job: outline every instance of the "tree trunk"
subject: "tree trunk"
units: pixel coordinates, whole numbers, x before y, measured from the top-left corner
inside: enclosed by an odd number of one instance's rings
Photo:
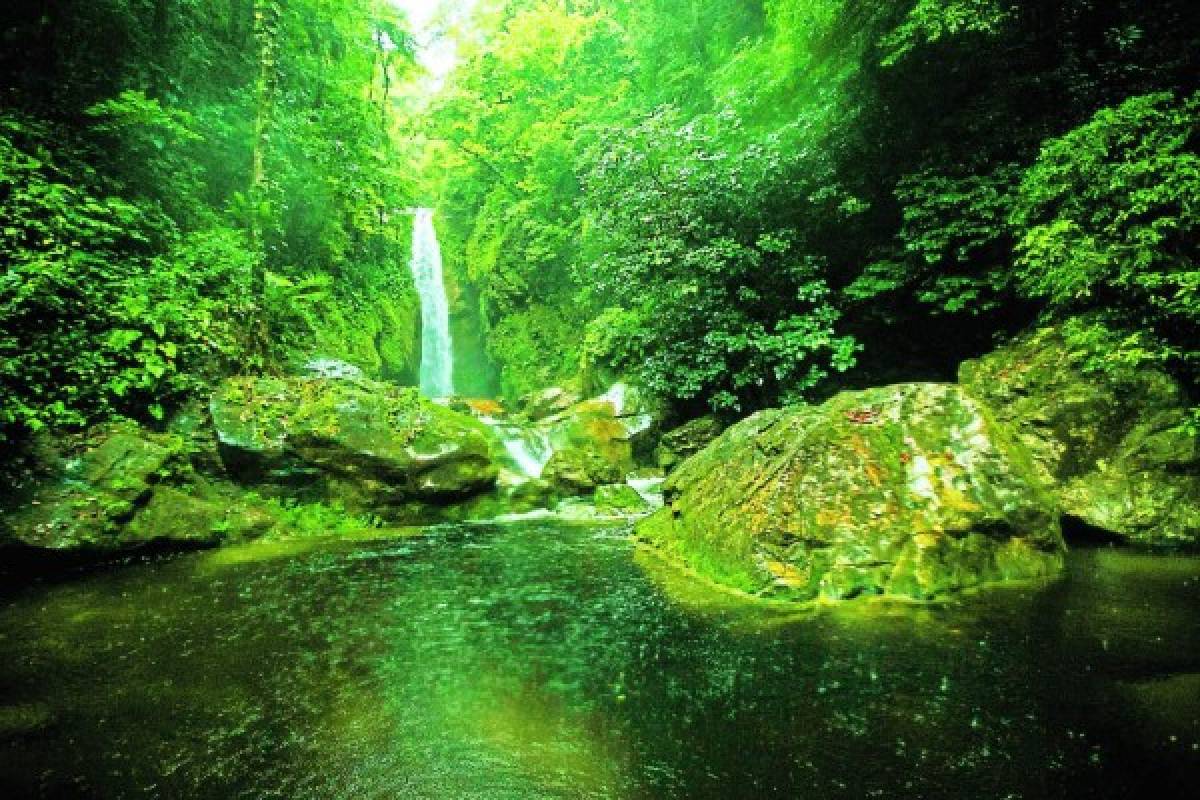
[[[259,68],[256,90],[256,111],[250,193],[251,214],[250,230],[254,245],[261,253],[264,207],[268,200],[268,179],[266,167],[267,150],[270,144],[270,130],[279,83],[278,60],[279,31],[282,14],[278,0],[254,0],[254,26]],[[260,260],[253,277],[252,290],[261,303],[265,289],[265,263]]]

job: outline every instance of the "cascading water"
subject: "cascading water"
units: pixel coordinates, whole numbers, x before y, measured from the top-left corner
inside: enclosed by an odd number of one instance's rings
[[[539,478],[553,453],[553,448],[548,430],[535,425],[515,425],[485,416],[480,418],[482,422],[493,430],[502,443],[509,458],[523,478]]]
[[[441,254],[433,222],[433,209],[415,209],[413,226],[411,270],[420,300],[422,319],[422,350],[420,366],[420,391],[428,397],[446,397],[453,394],[453,355],[449,324],[448,304],[444,285]]]

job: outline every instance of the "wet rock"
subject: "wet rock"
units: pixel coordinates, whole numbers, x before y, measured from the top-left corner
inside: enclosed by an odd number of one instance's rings
[[[724,430],[722,423],[715,416],[709,415],[689,421],[663,434],[655,450],[655,461],[660,468],[668,471],[673,469],[686,459],[697,453],[719,436]]]
[[[157,485],[183,457],[183,442],[179,436],[149,433],[130,424],[96,431],[94,444],[77,457],[67,461],[63,473],[41,485],[28,500],[4,515],[0,527],[0,542],[10,548],[26,549],[47,554],[72,554],[91,556],[113,555],[141,549],[147,542],[129,534],[126,524],[149,502]],[[202,545],[207,539],[191,531],[178,531],[176,536],[164,537],[164,542],[183,547]]]
[[[492,452],[493,438],[478,420],[422,398],[416,390],[368,381],[316,379],[237,378],[226,381],[212,397],[211,410],[223,460],[229,472],[243,482],[324,486],[327,494],[369,509],[385,511],[390,507],[404,507],[415,501],[437,504],[463,499],[492,489],[499,472]]]
[[[1200,543],[1200,441],[1186,429],[1188,399],[1179,385],[1166,373],[1151,367],[1122,368],[1109,366],[1103,372],[1087,370],[1088,360],[1101,355],[1073,345],[1059,328],[1044,328],[1022,337],[983,358],[963,364],[959,382],[1028,450],[1041,479],[1052,486],[1062,513],[1136,543],[1152,545]]]
[[[669,475],[664,486],[666,506],[637,525],[639,536],[713,580],[750,592],[798,600],[849,598],[861,594],[888,594],[924,599],[988,582],[1037,578],[1060,571],[1063,548],[1055,505],[1027,454],[977,403],[957,386],[944,384],[905,384],[858,392],[845,392],[819,406],[761,412],[732,427]]]
[[[600,486],[621,481],[624,474],[624,466],[632,460],[627,457],[618,459],[605,449],[574,445],[555,450],[543,471],[542,478],[564,494],[585,494],[593,492]]]
[[[532,510],[553,507],[558,498],[557,493],[552,485],[547,481],[539,479],[530,479],[510,488],[505,495],[506,504],[509,511],[517,513],[527,512]]]
[[[554,451],[543,477],[558,485],[563,491],[588,493],[601,485],[621,482],[624,476],[637,467],[639,458],[646,458],[656,437],[663,413],[654,401],[636,388],[619,382],[603,394],[578,403],[568,410],[540,422]]]
[[[215,546],[227,540],[247,540],[261,537],[275,527],[278,521],[268,507],[230,493],[220,493],[204,485],[194,485],[186,487],[158,487],[148,502],[130,521],[122,533],[123,539],[151,546],[187,541],[197,546]]]
[[[581,401],[581,397],[577,393],[561,387],[549,387],[522,396],[518,402],[518,410],[529,419],[535,421],[564,412]]]
[[[596,488],[593,501],[598,511],[625,514],[634,514],[649,511],[650,507],[644,498],[630,485],[622,483],[600,486]]]

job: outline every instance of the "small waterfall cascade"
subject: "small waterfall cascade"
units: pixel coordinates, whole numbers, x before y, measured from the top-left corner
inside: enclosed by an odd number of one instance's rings
[[[530,479],[540,477],[546,465],[554,453],[549,432],[538,426],[510,424],[490,417],[480,417],[481,421],[495,432],[503,445],[509,458],[523,476]]]
[[[430,398],[448,397],[454,393],[453,380],[453,353],[449,325],[448,303],[444,284],[442,258],[433,222],[434,209],[422,208],[414,210],[411,269],[420,301],[422,321],[422,347],[420,367],[420,391]]]

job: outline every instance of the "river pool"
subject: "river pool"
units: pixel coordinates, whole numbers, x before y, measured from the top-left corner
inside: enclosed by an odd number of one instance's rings
[[[499,525],[467,525],[349,539],[255,544],[152,561],[9,591],[0,600],[0,797],[393,798],[1052,798],[1194,797],[1200,782],[1200,560],[1094,549],[1072,552],[1066,577],[1049,585],[988,591],[935,607],[856,602],[799,614],[712,592],[637,552],[623,527],[536,520]]]

